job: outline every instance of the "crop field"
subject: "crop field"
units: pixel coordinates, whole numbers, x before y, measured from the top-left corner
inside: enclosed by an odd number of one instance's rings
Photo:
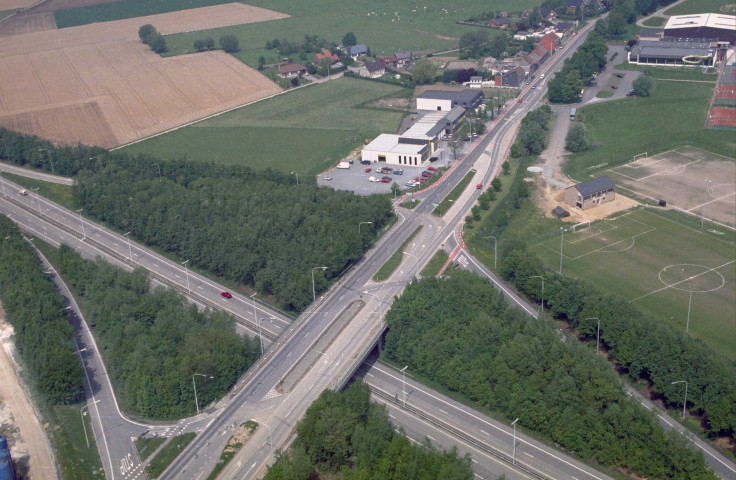
[[[690,303],[689,334],[701,339],[716,351],[732,359],[736,359],[736,337],[730,333],[736,331],[736,314],[734,307],[736,300],[736,247],[733,232],[719,234],[706,230],[698,230],[699,222],[680,221],[681,214],[673,212],[659,212],[652,208],[639,208],[627,212],[619,216],[593,223],[588,227],[545,238],[532,247],[549,267],[556,271],[559,267],[562,240],[562,266],[563,274],[586,279],[605,292],[614,292],[654,318],[669,322],[685,331],[688,320],[688,307]]]
[[[402,112],[362,107],[366,103],[382,97],[400,94],[401,88],[387,84],[356,79],[343,78],[324,83],[311,85],[276,96],[180,129],[128,146],[124,150],[131,153],[145,152],[164,158],[186,157],[193,160],[204,160],[227,165],[237,164],[260,169],[269,167],[288,172],[295,171],[301,174],[317,174],[359,145],[380,133],[396,131],[402,118]]]
[[[0,55],[0,125],[61,143],[72,144],[79,142],[107,147],[124,144],[227,109],[236,107],[278,92],[280,88],[261,74],[221,51],[216,51],[176,58],[161,58],[138,40],[137,31],[141,23],[152,23],[162,31],[182,31],[270,18],[280,18],[282,14],[237,3],[148,17],[5,37]]]
[[[396,0],[389,3],[379,0],[367,0],[359,2],[343,2],[335,0],[311,0],[307,2],[297,2],[286,0],[256,0],[249,3],[289,14],[292,17],[264,24],[252,24],[218,29],[210,31],[166,36],[172,56],[193,51],[194,40],[208,36],[216,39],[228,32],[239,38],[241,50],[234,55],[251,66],[257,66],[259,56],[264,56],[268,64],[281,60],[276,50],[265,50],[265,41],[276,39],[302,42],[305,35],[316,35],[331,42],[339,43],[348,31],[354,32],[359,43],[365,43],[374,55],[388,55],[401,50],[425,51],[455,49],[462,34],[476,29],[454,23],[486,11],[501,9],[511,12],[518,12],[539,5],[532,0],[501,0],[486,5],[473,0],[461,0],[450,3],[438,0],[430,0],[419,3],[406,0]],[[488,34],[492,36],[498,31],[487,29]],[[295,55],[296,62],[307,60]]]

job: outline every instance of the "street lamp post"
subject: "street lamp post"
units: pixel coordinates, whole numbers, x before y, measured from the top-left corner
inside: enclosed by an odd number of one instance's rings
[[[319,266],[321,267],[314,267],[311,272],[312,277],[313,297],[313,302],[316,301],[316,292],[315,288],[314,271],[318,269],[322,269],[324,271],[329,267],[323,266]]]
[[[361,230],[360,228],[362,224],[373,224],[373,222],[372,221],[368,221],[366,222],[361,222],[358,224],[358,228],[359,236],[359,238],[361,234]]]
[[[498,268],[497,267],[497,238],[494,236],[490,236],[489,238],[493,239],[494,243],[494,269]]]
[[[89,404],[86,404],[80,408],[80,414],[83,426],[85,437],[87,448],[90,448],[88,436],[84,419],[84,415],[83,411],[84,409],[89,407]]]
[[[686,333],[688,333],[689,327],[689,323],[691,310],[692,294],[693,293],[692,290],[689,292],[689,296],[688,311],[686,325]]]
[[[264,427],[265,425],[269,430],[269,441],[271,452],[271,465],[275,464],[274,463],[273,443],[272,440],[272,430],[270,426],[268,424],[264,423]]]
[[[599,344],[600,324],[600,319],[597,317],[589,317],[584,320],[589,320],[596,319],[597,321],[597,331],[596,350],[596,354],[598,354],[599,350]]]
[[[263,336],[261,331],[260,322],[257,315],[257,311],[256,306],[255,297],[258,293],[256,292],[249,296],[253,300],[254,317],[256,321],[259,334],[261,351],[261,355],[262,357],[264,352],[263,343]]]
[[[680,381],[676,381],[671,383],[672,385],[681,383],[685,383],[685,393],[683,405],[682,420],[684,420],[685,416],[686,409],[687,395],[688,386],[688,382],[684,380]]]
[[[705,180],[706,184],[705,193],[705,201],[701,209],[701,229],[703,229],[704,225],[704,213],[705,205],[707,204],[708,200],[708,185],[712,182],[709,180]]]
[[[86,236],[83,219],[81,212],[83,211],[83,208],[81,209],[76,210],[77,213],[79,213],[80,220],[82,229],[83,237],[83,239],[87,237]]]
[[[214,378],[213,376],[209,376],[202,374],[194,373],[192,376],[193,385],[194,389],[195,403],[197,414],[199,414],[199,410],[198,403],[196,387],[195,376],[203,376],[203,377],[212,379]]]
[[[515,464],[515,460],[516,444],[516,424],[520,418],[516,418],[512,423],[513,429],[513,443],[512,464],[516,465]]]
[[[381,328],[383,331],[384,326],[383,321],[382,308],[381,303],[381,299],[377,295],[364,291],[363,294],[369,295],[374,297],[378,300],[379,304],[379,315],[381,323]]]
[[[562,268],[563,248],[564,237],[564,233],[566,229],[564,227],[560,227],[561,233],[560,254],[560,258],[559,273],[561,276]]]
[[[400,370],[402,374],[402,400],[405,407],[406,405],[406,391],[405,386],[406,388],[405,376],[405,372],[408,367],[408,365],[406,366]]]
[[[413,254],[407,252],[403,252],[403,253],[412,257],[415,259],[415,276],[418,280],[419,277],[418,268],[419,265],[418,262],[419,260],[417,256]]]
[[[298,173],[293,171],[290,173],[296,176],[296,184],[298,187],[299,183]]]
[[[315,350],[316,352],[325,356],[326,357],[328,366],[330,365],[330,359],[329,355],[324,352],[319,350]],[[334,381],[333,377],[332,370],[330,370],[330,382],[331,388],[335,389],[334,385]]]
[[[185,266],[185,274],[187,285],[187,290],[190,295],[191,293],[189,280],[188,273],[188,268],[187,264],[189,261],[189,259],[181,263]]]
[[[3,195],[5,197],[7,197],[5,189],[5,182],[3,178],[2,177],[2,170],[0,170],[0,182],[2,183]]]
[[[153,166],[157,166],[158,170],[159,181],[161,182],[162,180],[161,175],[160,164],[156,163],[155,163],[151,165]]]
[[[129,231],[124,235],[127,237],[127,241],[129,248],[129,259],[131,264],[133,263],[132,254],[132,249],[130,239],[130,234],[133,232]]]
[[[37,187],[32,189],[36,194],[37,201],[38,205],[39,215],[42,216],[39,193],[38,194],[39,187]]]
[[[540,275],[534,275],[536,276],[531,276],[528,278],[540,278],[542,283],[541,288],[541,312],[543,315],[544,309],[543,297],[544,293],[544,277]]]

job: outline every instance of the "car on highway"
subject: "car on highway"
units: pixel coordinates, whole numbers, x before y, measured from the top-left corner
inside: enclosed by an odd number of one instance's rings
[[[520,103],[522,103],[523,99],[524,98],[519,98],[517,102]]]
[[[221,291],[221,296],[227,299],[231,299],[232,298],[232,294],[227,291],[223,291],[222,293]]]
[[[366,174],[367,173],[371,172],[371,168],[369,167],[365,169]]]

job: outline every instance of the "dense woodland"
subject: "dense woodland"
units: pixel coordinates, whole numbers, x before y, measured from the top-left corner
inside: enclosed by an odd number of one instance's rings
[[[423,445],[412,445],[407,437],[395,431],[383,406],[370,402],[370,390],[366,384],[358,380],[343,392],[337,393],[327,389],[308,409],[304,417],[297,425],[297,438],[290,453],[280,454],[274,465],[269,468],[264,480],[305,480],[317,477],[317,471],[327,478],[347,480],[377,479],[386,480],[473,480],[470,457],[459,458],[455,450],[444,452],[437,451],[427,443]]]
[[[170,418],[191,415],[195,410],[192,376],[195,372],[206,376],[196,378],[199,407],[222,397],[227,390],[258,356],[260,349],[258,340],[236,335],[233,317],[221,311],[199,311],[176,291],[159,287],[152,291],[145,270],[125,271],[102,260],[92,261],[85,259],[64,244],[58,251],[57,266],[77,294],[106,365],[119,402],[127,412],[151,418]]]
[[[45,274],[36,252],[30,244],[24,240],[19,230],[12,221],[5,216],[0,215],[0,297],[7,321],[13,326],[15,334],[14,342],[25,370],[29,373],[28,381],[52,404],[67,404],[76,402],[83,397],[82,380],[83,371],[75,348],[73,327],[68,323],[64,300],[49,277]]]
[[[75,197],[87,215],[126,231],[146,245],[154,246],[191,261],[191,265],[274,297],[287,310],[302,310],[312,299],[312,268],[327,265],[327,271],[315,270],[316,291],[321,290],[362,255],[393,215],[388,199],[380,196],[364,197],[320,187],[303,179],[297,187],[294,176],[272,170],[254,171],[248,168],[215,166],[209,163],[183,160],[165,161],[145,156],[133,157],[92,147],[53,147],[49,142],[0,129],[0,157],[12,163],[40,168],[60,174],[76,176]],[[361,228],[362,238],[358,236],[358,222],[374,222]]]
[[[707,469],[702,453],[690,449],[685,439],[676,431],[664,432],[652,414],[626,396],[616,375],[602,356],[595,356],[587,346],[564,336],[550,320],[536,319],[509,305],[501,293],[486,280],[470,272],[454,271],[442,280],[431,278],[410,284],[402,296],[394,302],[386,317],[389,328],[386,338],[384,355],[395,364],[407,365],[414,374],[433,381],[511,419],[518,417],[520,424],[586,460],[592,459],[606,466],[627,469],[636,475],[653,479],[707,479],[716,477]]]

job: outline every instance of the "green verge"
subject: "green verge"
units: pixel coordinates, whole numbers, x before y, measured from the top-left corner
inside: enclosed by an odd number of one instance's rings
[[[403,202],[398,206],[408,209],[413,209],[421,203],[420,201],[413,198],[410,198],[410,199]]]
[[[679,15],[705,13],[724,13],[732,15],[734,14],[733,6],[734,2],[733,0],[688,0],[680,4],[667,9],[663,14],[670,15]],[[730,5],[730,9],[724,8]]]
[[[61,474],[61,479],[70,480],[84,478],[97,478],[104,479],[105,475],[96,445],[89,414],[83,416],[85,424],[83,428],[80,410],[85,404],[81,402],[76,404],[51,406],[47,405],[39,405],[43,419],[49,426],[46,431],[54,450]],[[88,449],[85,438],[85,427],[89,441]]]
[[[732,132],[703,129],[713,90],[713,85],[708,83],[686,82],[673,82],[654,80],[651,97],[634,97],[595,104],[578,109],[578,120],[585,123],[591,143],[600,144],[599,148],[571,155],[564,168],[565,173],[576,179],[588,178],[587,168],[606,162],[608,168],[630,162],[634,155],[647,152],[651,155],[685,145],[689,145],[733,158],[736,150],[736,139]]]
[[[396,251],[383,265],[374,276],[374,281],[380,282],[388,279],[402,261],[404,249],[409,243],[419,232],[422,228],[422,225],[419,225],[405,241],[401,245]]]
[[[645,25],[649,27],[661,27],[665,24],[665,19],[662,17],[652,17],[642,22],[644,26]]]
[[[613,92],[609,90],[600,90],[596,95],[596,97],[601,98],[609,98],[613,96]]]
[[[436,276],[449,258],[448,254],[443,250],[438,250],[432,258],[427,264],[421,272],[421,277]]]
[[[624,62],[615,66],[614,69],[617,70],[640,71],[651,77],[656,79],[679,80],[689,80],[703,82],[711,82],[715,83],[717,75],[711,68],[704,73],[700,69],[692,68],[670,67],[656,67],[632,64]]]
[[[450,209],[454,201],[458,199],[476,173],[476,171],[471,169],[469,172],[440,203],[432,212],[433,215],[441,217]]]
[[[209,480],[215,480],[219,474],[238,452],[243,445],[243,442],[234,441],[234,437],[231,437],[224,448],[219,460],[213,470],[206,479]],[[258,423],[254,421],[250,420],[240,425],[249,430],[249,435],[252,435],[258,427]]]
[[[185,434],[174,437],[171,440],[151,461],[145,468],[147,475],[151,478],[157,478],[189,443],[194,439],[196,435],[193,431]]]
[[[302,175],[316,175],[356,148],[383,132],[396,131],[405,113],[400,111],[367,107],[372,102],[384,97],[411,95],[411,91],[393,85],[356,79],[343,78],[320,84],[315,84],[273,97],[178,130],[125,147],[123,151],[134,155],[144,153],[165,159],[186,158],[193,160],[209,161],[223,165],[240,165],[260,169],[269,167],[286,172],[294,171]]]
[[[35,179],[6,172],[2,172],[2,176],[12,182],[20,185],[29,190],[37,188],[40,195],[69,209],[73,210],[77,208],[73,195],[73,187],[69,186]]]
[[[147,458],[162,444],[166,441],[166,437],[156,437],[152,438],[139,438],[134,441],[135,445],[141,460],[145,460]]]

